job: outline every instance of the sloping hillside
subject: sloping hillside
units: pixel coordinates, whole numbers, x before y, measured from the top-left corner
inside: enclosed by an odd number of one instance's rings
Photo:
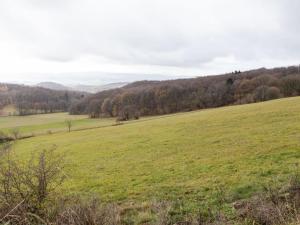
[[[228,105],[241,104],[265,101],[285,97],[297,96],[300,95],[300,74],[299,67],[290,67],[267,69],[264,68],[242,72],[238,71],[222,75],[173,80],[159,81],[141,81],[130,84],[122,88],[101,92],[84,99],[70,109],[72,114],[88,114],[92,117],[111,116],[119,117],[122,120],[128,120],[140,115],[158,115],[209,108],[219,107]]]
[[[68,180],[65,189],[72,193],[76,192],[96,192],[105,200],[147,200],[155,198],[172,198],[201,199],[208,201],[214,198],[216,189],[220,187],[230,194],[232,200],[247,196],[259,189],[271,179],[277,178],[281,181],[285,181],[300,159],[300,97],[295,97],[247,105],[235,106],[177,114],[159,117],[144,118],[138,121],[125,124],[121,126],[114,126],[90,130],[41,136],[19,141],[14,145],[15,151],[24,157],[34,151],[56,145],[59,151],[66,153],[68,161]]]
[[[10,114],[25,115],[43,113],[64,112],[68,110],[72,103],[80,100],[85,97],[85,93],[70,91],[64,91],[52,90],[40,87],[35,87],[23,85],[12,84],[0,83],[0,115],[4,114],[5,115]],[[7,113],[7,109],[8,105],[11,110]]]

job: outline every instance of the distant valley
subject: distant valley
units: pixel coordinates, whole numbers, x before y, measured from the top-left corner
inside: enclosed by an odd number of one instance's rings
[[[71,91],[75,91],[91,93],[95,93],[107,90],[118,88],[122,87],[130,83],[126,82],[123,82],[113,83],[101,85],[85,85],[81,84],[69,86],[64,85],[59,83],[53,82],[40,82],[42,83],[38,83],[36,86],[45,88],[53,90],[57,90],[61,91],[66,90]]]

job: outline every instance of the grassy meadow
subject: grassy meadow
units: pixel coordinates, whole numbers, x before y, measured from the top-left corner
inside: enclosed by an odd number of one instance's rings
[[[193,202],[211,202],[215,201],[220,190],[225,191],[232,201],[247,197],[260,189],[275,178],[279,182],[286,182],[291,173],[295,171],[300,160],[300,97],[295,97],[254,104],[234,106],[143,119],[118,126],[110,126],[93,129],[37,136],[29,139],[18,140],[13,146],[14,152],[23,157],[28,157],[31,152],[49,148],[55,144],[57,150],[66,154],[68,179],[62,188],[67,193],[96,193],[103,199],[108,201],[135,202],[141,202],[156,199],[184,199]],[[24,118],[13,118],[0,126],[9,128],[9,124],[20,124],[24,129],[33,130],[37,128],[47,130],[50,125],[64,130],[63,126],[55,116],[70,117],[64,114],[55,114],[26,117],[27,122],[21,122]],[[110,123],[106,120],[89,120],[83,117],[72,117],[84,125]]]
[[[12,129],[16,129],[16,128],[20,131],[21,135],[34,135],[45,134],[49,132],[53,133],[57,132],[66,131],[67,129],[65,121],[70,119],[72,122],[72,130],[84,129],[89,128],[106,126],[111,125],[115,123],[114,119],[90,119],[85,115],[70,115],[67,113],[54,113],[52,114],[44,114],[24,116],[10,116],[0,117],[0,130],[5,131],[3,132],[9,133]]]

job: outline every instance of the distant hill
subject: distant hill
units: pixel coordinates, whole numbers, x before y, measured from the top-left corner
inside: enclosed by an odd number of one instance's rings
[[[102,85],[77,85],[72,87],[73,90],[82,91],[82,92],[95,93],[107,90],[118,88],[120,88],[128,84],[127,82],[120,82],[118,83],[114,83]]]
[[[45,88],[53,90],[61,90],[59,91],[66,90],[70,90],[70,88],[61,84],[54,82],[40,82],[42,83],[38,83],[36,86]]]
[[[12,84],[0,83],[0,115],[8,115],[12,114],[21,115],[26,115],[43,113],[66,112],[73,103],[79,101],[84,98],[88,94],[80,92],[64,90],[53,90],[42,87]]]
[[[91,93],[95,93],[107,90],[118,88],[122,87],[128,84],[127,82],[121,82],[108,84],[102,85],[80,85],[82,84],[71,86],[67,86],[54,82],[40,82],[42,83],[38,83],[36,86],[45,88],[53,90],[60,90],[60,91],[64,90],[75,91]]]

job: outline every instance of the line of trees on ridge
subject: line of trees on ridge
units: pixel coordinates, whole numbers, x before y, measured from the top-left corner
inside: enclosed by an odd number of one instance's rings
[[[269,69],[264,68],[243,72],[237,71],[223,75],[200,77],[189,79],[184,79],[161,81],[141,81],[129,84],[125,87],[101,92],[87,97],[71,106],[70,111],[71,114],[89,114],[90,118],[109,117],[117,117],[121,120],[129,120],[140,116],[157,115],[187,111],[238,104],[243,104],[263,101],[285,97],[296,96],[300,95],[300,75],[298,66]]]
[[[85,97],[85,93],[66,91],[59,91],[38,87],[34,87],[22,85],[10,84],[0,84],[0,109],[8,105],[13,105],[16,109],[16,115],[26,115],[42,113],[67,112],[70,106],[76,102],[79,101]]]

